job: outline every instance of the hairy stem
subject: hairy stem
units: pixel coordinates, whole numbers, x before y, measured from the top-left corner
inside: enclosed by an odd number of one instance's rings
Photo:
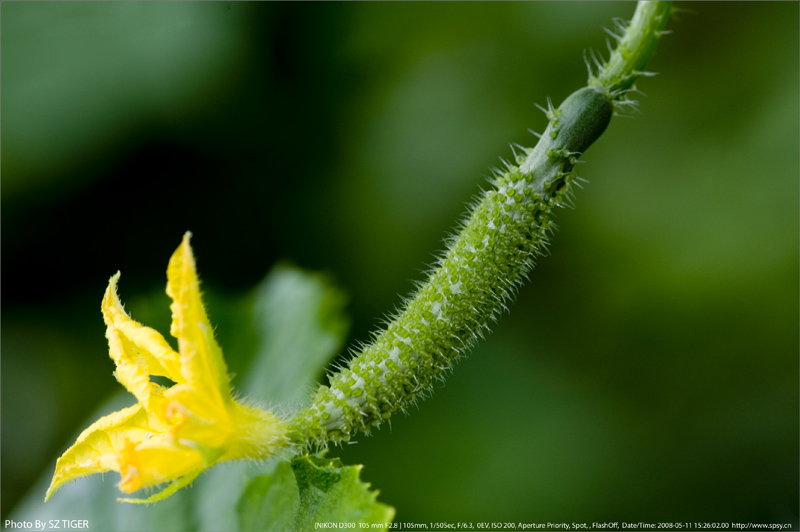
[[[547,109],[549,124],[534,149],[524,149],[526,155],[495,177],[494,188],[486,192],[476,203],[429,278],[406,303],[404,308],[346,367],[330,377],[330,385],[318,388],[310,406],[298,412],[290,421],[290,439],[301,445],[347,441],[355,430],[368,431],[431,390],[433,382],[482,336],[513,296],[547,244],[552,210],[569,199],[577,159],[606,129],[616,105],[624,103],[623,94],[630,89],[652,55],[671,12],[671,2],[640,2],[630,26],[617,25],[625,33],[617,36],[618,45],[606,63],[597,62],[597,75],[590,74],[589,85],[570,95],[557,109]]]
[[[654,53],[674,9],[671,1],[639,1],[633,19],[626,27],[622,21],[615,21],[616,30],[622,33],[608,32],[617,40],[617,45],[606,62],[599,66],[599,73],[595,76],[590,76],[589,85],[602,88],[609,94],[616,97],[630,89],[640,75],[649,75],[644,69]]]

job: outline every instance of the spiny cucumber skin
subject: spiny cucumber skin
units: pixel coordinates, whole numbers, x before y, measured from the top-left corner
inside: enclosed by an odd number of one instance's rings
[[[347,366],[330,378],[330,386],[321,386],[313,397],[311,405],[294,416],[291,421],[290,436],[295,443],[322,446],[349,440],[351,434],[358,430],[366,432],[429,391],[434,380],[451,367],[456,358],[471,347],[510,300],[532,267],[534,259],[546,247],[552,207],[560,206],[569,193],[576,159],[605,129],[613,113],[613,102],[605,92],[587,87],[574,93],[557,109],[548,111],[549,124],[536,147],[527,151],[527,160],[521,158],[494,181],[495,188],[484,193],[438,263],[430,278],[408,301],[404,309]]]

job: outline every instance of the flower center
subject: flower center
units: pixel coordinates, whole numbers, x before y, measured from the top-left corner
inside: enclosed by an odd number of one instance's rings
[[[139,473],[139,467],[138,458],[136,450],[136,445],[126,438],[124,447],[118,456],[119,469],[121,476],[121,480],[119,485],[119,489],[124,492],[129,493],[136,491],[142,487],[142,482]]]

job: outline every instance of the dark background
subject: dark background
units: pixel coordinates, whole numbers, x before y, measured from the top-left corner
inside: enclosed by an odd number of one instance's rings
[[[110,274],[122,270],[121,297],[136,318],[167,333],[169,304],[163,292],[167,259],[189,229],[213,320],[223,346],[235,343],[236,313],[225,305],[246,295],[279,258],[331,274],[351,295],[352,341],[364,340],[422,276],[442,241],[511,143],[534,144],[527,128],[543,131],[547,120],[533,104],[557,103],[586,82],[583,50],[606,50],[602,27],[633,14],[632,3],[256,4],[224,3],[2,3],[2,519],[6,518],[37,477],[51,474],[56,458],[95,407],[117,389],[98,306]],[[591,183],[577,193],[576,209],[558,213],[559,232],[509,313],[421,408],[334,454],[365,466],[363,474],[403,521],[708,521],[797,522],[798,501],[798,3],[692,3],[672,24],[649,68],[661,74],[641,81],[640,115],[615,119],[578,170]],[[233,372],[247,357],[225,349]]]

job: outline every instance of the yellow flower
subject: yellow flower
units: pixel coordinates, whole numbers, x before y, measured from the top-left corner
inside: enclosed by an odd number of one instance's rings
[[[45,500],[64,484],[81,477],[113,470],[122,474],[118,489],[127,493],[173,480],[165,490],[146,499],[117,499],[126,502],[148,503],[163,499],[192,482],[198,475],[218,462],[237,459],[262,459],[274,454],[286,445],[286,423],[270,412],[248,406],[234,400],[224,359],[202,304],[194,258],[189,242],[191,234],[187,232],[181,244],[171,258],[168,267],[167,294],[173,299],[171,333],[178,341],[178,353],[172,349],[161,334],[132,320],[124,311],[117,295],[118,273],[111,278],[102,303],[111,357],[116,365],[115,378],[138,399],[139,403],[101,418],[81,433],[75,444],[58,459],[55,472]],[[165,376],[176,384],[166,388],[151,381],[150,376]]]

